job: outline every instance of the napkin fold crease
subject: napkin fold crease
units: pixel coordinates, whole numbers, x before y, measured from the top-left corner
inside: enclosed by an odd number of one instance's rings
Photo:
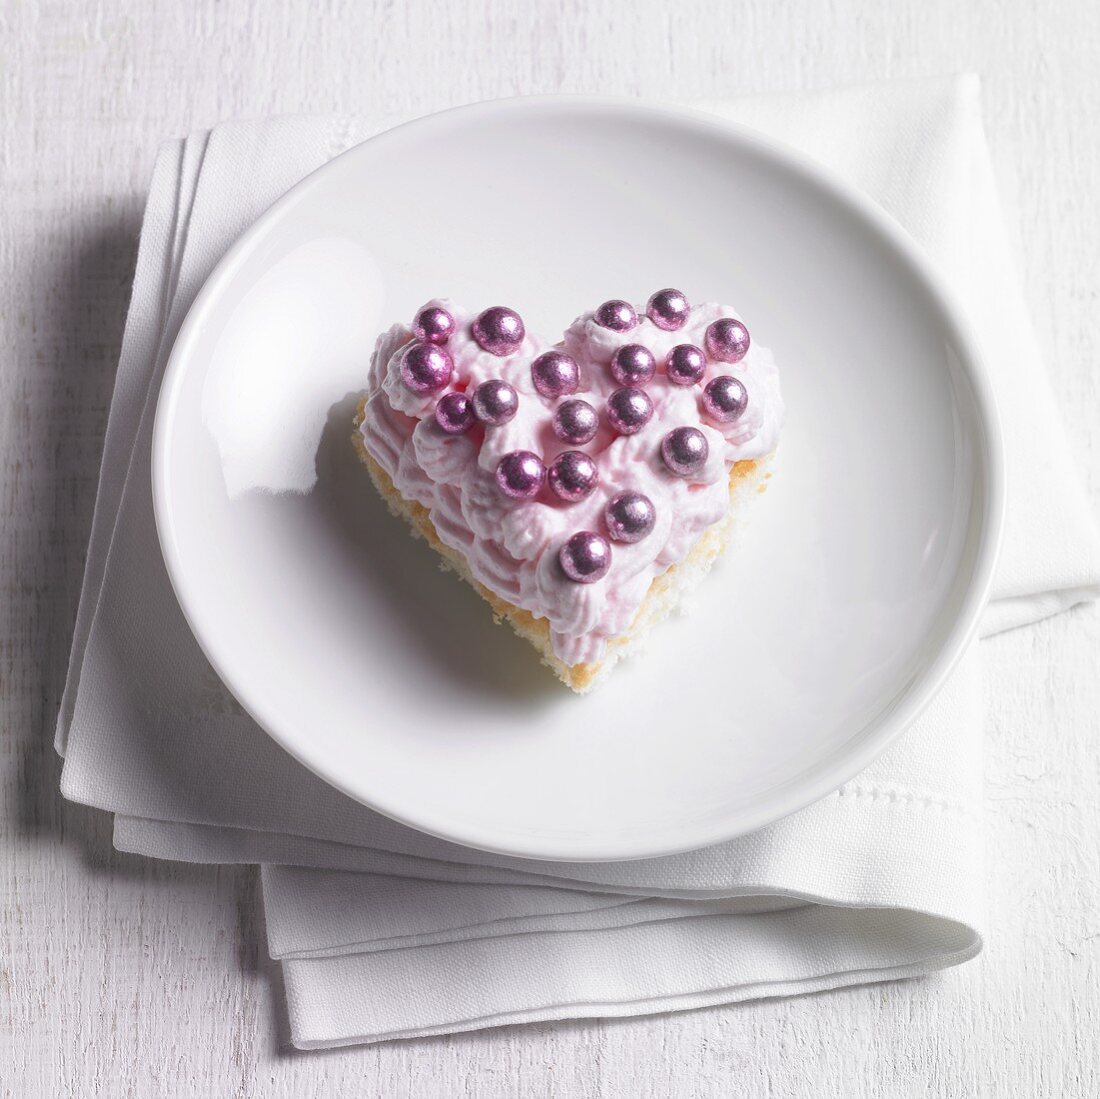
[[[114,813],[114,845],[147,856],[197,862],[261,863],[269,952],[282,966],[293,1043],[307,1049],[537,1020],[638,1014],[798,993],[931,972],[970,959],[980,950],[982,929],[982,716],[980,644],[973,646],[925,714],[866,771],[831,796],[756,833],[702,851],[623,863],[547,863],[475,851],[409,830],[351,801],[299,766],[254,725],[208,667],[177,606],[160,556],[152,513],[149,465],[151,431],[161,376],[177,330],[203,281],[234,239],[290,186],[337,154],[395,120],[337,117],[232,123],[163,146],[154,168],[108,428],[69,671],[57,727],[64,796]],[[1030,623],[1100,595],[1100,540],[1064,439],[1005,235],[981,125],[977,79],[960,78],[698,104],[799,147],[871,195],[923,245],[961,301],[982,343],[1002,410],[1009,488],[1005,542],[982,635]]]

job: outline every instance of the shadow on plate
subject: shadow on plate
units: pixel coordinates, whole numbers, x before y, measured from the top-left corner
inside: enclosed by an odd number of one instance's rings
[[[392,515],[375,488],[352,443],[352,423],[360,395],[352,393],[331,407],[316,455],[317,480],[312,495],[346,551],[357,559],[357,567],[371,574],[373,592],[392,602],[395,614],[388,620],[399,622],[413,648],[422,655],[425,667],[446,676],[459,692],[470,691],[492,695],[527,712],[531,704],[547,704],[569,698],[569,691],[541,662],[534,649],[507,626],[494,623],[489,605],[454,573],[441,569],[441,558],[422,538],[414,537],[405,522]]]

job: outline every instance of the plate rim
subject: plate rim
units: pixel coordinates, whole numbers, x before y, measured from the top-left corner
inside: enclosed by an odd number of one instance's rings
[[[308,174],[270,205],[230,246],[199,289],[176,335],[157,394],[150,458],[153,508],[158,540],[174,595],[197,644],[225,687],[263,731],[304,767],[356,802],[414,830],[468,848],[539,861],[604,862],[661,857],[712,846],[764,827],[822,799],[859,774],[923,713],[937,695],[977,632],[993,581],[1004,532],[1006,485],[1003,435],[994,389],[980,342],[953,293],[915,240],[875,200],[805,153],[751,127],[699,109],[625,97],[561,94],[507,97],[461,105],[405,121],[357,143]],[[984,509],[972,574],[943,641],[902,695],[844,748],[821,763],[803,781],[774,788],[760,802],[724,819],[724,826],[681,825],[674,842],[653,846],[621,837],[608,849],[588,839],[563,843],[561,837],[506,836],[475,826],[451,830],[415,819],[373,792],[369,795],[307,757],[300,736],[280,727],[277,714],[266,712],[262,699],[252,697],[219,662],[197,627],[189,602],[187,571],[171,536],[173,520],[169,487],[173,412],[191,360],[191,349],[214,302],[253,246],[260,242],[319,176],[338,169],[338,163],[368,144],[383,143],[409,128],[429,130],[454,120],[557,107],[596,111],[612,110],[709,131],[747,147],[824,192],[875,232],[918,282],[960,351],[959,366],[972,391],[977,483],[984,488]]]

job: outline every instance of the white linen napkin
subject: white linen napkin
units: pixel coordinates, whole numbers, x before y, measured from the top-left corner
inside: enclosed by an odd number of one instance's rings
[[[282,192],[318,165],[382,127],[380,121],[324,118],[229,124],[163,147],[154,172],[106,441],[96,509],[57,738],[64,796],[114,812],[116,846],[173,860],[261,862],[270,954],[282,962],[294,1044],[307,1048],[453,1031],[536,1019],[644,1013],[919,974],[963,961],[981,949],[981,655],[972,650],[923,718],[857,779],[811,807],[750,836],[690,854],[624,863],[544,863],[477,852],[414,832],[345,798],[288,758],[237,706],[205,662],[172,595],[157,545],[150,498],[149,443],[160,376],[178,326],[207,274],[234,239]],[[961,297],[984,344],[1004,417],[1010,493],[1005,544],[983,633],[1029,622],[1100,594],[1100,542],[1064,442],[1003,232],[980,121],[977,80],[962,78],[701,105],[806,150],[874,197],[922,244]]]

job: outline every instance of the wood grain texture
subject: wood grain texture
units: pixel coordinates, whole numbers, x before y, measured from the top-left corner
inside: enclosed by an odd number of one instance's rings
[[[675,5],[495,0],[332,3],[256,0],[142,3],[0,0],[0,861],[0,1086],[6,1095],[493,1096],[1083,1095],[1100,1095],[1100,782],[1095,726],[1100,700],[1100,619],[1089,610],[998,638],[985,646],[989,704],[987,809],[990,940],[981,960],[941,978],[646,1019],[556,1024],[318,1054],[286,1052],[277,976],[265,958],[255,872],[160,865],[113,853],[106,817],[60,802],[51,734],[67,658],[115,360],[119,349],[143,193],[158,141],[230,116],[326,110],[422,112],[481,98],[529,92],[575,91],[694,97],[974,70],[984,74],[988,127],[1010,214],[1019,228],[1021,265],[1050,370],[1094,504],[1100,504],[1100,326],[1096,323],[1100,274],[1100,143],[1100,8],[1093,1],[903,0],[888,4],[847,0],[687,0]]]

